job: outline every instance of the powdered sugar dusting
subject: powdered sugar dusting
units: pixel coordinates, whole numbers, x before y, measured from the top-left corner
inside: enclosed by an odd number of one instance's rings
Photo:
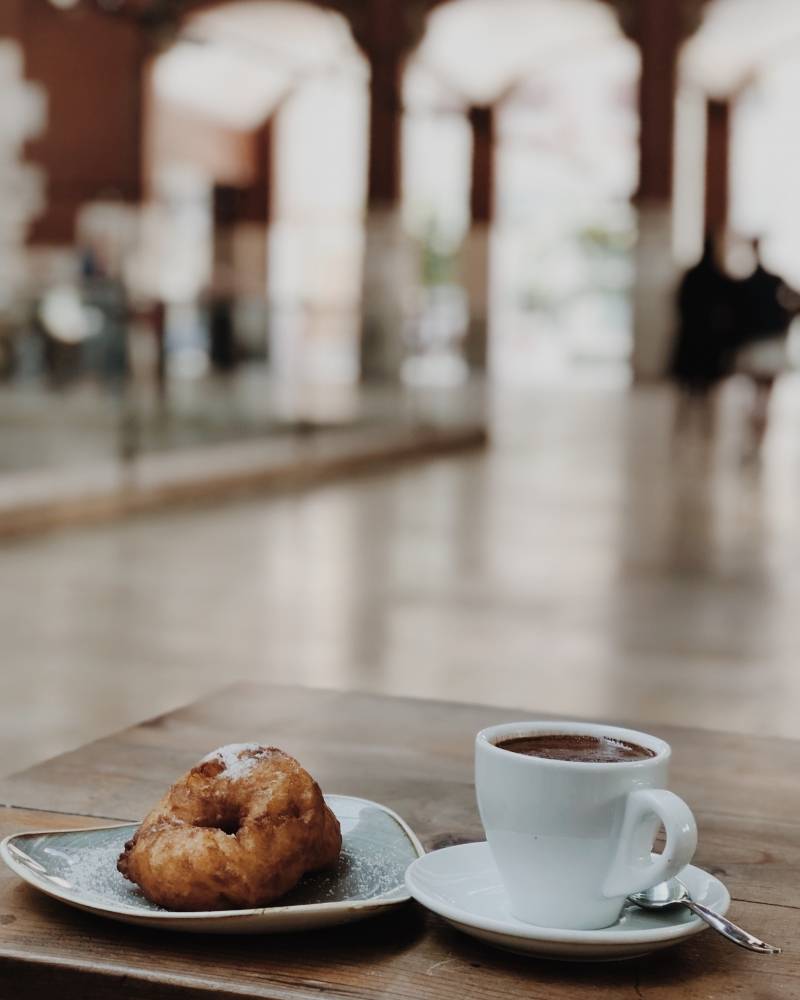
[[[258,743],[238,743],[225,745],[207,754],[199,763],[203,764],[216,759],[223,763],[224,769],[218,777],[230,780],[237,780],[245,776],[254,769],[257,764],[264,755],[264,748]],[[246,751],[258,751],[257,755],[239,756]]]
[[[136,885],[129,881],[117,870],[116,865],[122,846],[121,839],[109,838],[96,845],[76,846],[70,851],[68,868],[64,873],[71,885],[80,895],[88,900],[104,904],[122,905],[155,910],[162,909],[147,900]]]
[[[387,855],[369,856],[345,843],[335,870],[306,875],[288,895],[276,901],[276,905],[295,905],[351,899],[355,900],[374,898],[394,889],[402,879],[403,868]],[[87,900],[102,904],[122,905],[158,911],[162,908],[148,901],[137,887],[118,872],[116,864],[121,848],[120,842],[112,840],[102,844],[77,848],[70,852],[69,862],[64,874],[71,887]]]
[[[307,874],[293,890],[275,903],[282,906],[377,898],[395,889],[402,882],[404,870],[409,861],[405,844],[382,843],[379,850],[364,839],[358,830],[347,831],[349,823],[345,822],[343,848],[335,870]],[[126,906],[151,911],[162,911],[161,907],[148,901],[137,886],[126,879],[117,870],[116,863],[130,830],[119,833],[109,831],[100,842],[82,844],[77,838],[66,852],[48,852],[60,869],[61,879],[84,899],[102,905]],[[380,828],[382,817],[376,815],[373,820]]]
[[[358,900],[377,898],[396,889],[402,883],[405,869],[410,859],[405,856],[399,860],[385,854],[369,856],[357,850],[345,841],[335,870],[305,875],[298,885],[279,901],[279,905],[298,905],[339,901],[343,899]]]
[[[327,799],[340,821],[343,835],[343,848],[335,870],[309,874],[287,895],[276,901],[278,907],[388,898],[402,891],[404,871],[417,854],[413,846],[392,816],[374,804],[346,797],[331,796]],[[127,826],[106,829],[42,834],[26,842],[26,850],[37,873],[60,888],[70,891],[73,897],[99,906],[132,908],[141,912],[153,912],[162,909],[147,901],[137,886],[125,879],[116,869],[117,859],[135,828]],[[232,756],[238,762],[238,746]],[[214,759],[216,751],[206,759]]]

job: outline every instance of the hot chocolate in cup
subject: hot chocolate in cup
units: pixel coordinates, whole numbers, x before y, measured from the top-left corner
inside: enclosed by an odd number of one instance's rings
[[[514,916],[534,925],[572,929],[594,929],[610,926],[618,920],[627,894],[648,888],[677,874],[692,860],[697,838],[695,821],[686,803],[666,789],[670,746],[655,736],[623,728],[575,722],[552,721],[512,723],[485,728],[476,737],[476,790],[482,822]],[[666,830],[666,844],[660,856],[651,854],[659,824]]]

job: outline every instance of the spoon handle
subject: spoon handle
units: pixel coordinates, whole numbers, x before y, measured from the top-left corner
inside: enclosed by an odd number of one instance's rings
[[[723,916],[701,904],[686,898],[684,902],[687,907],[710,926],[732,942],[746,949],[763,954],[779,954],[781,949],[766,943],[742,929]]]

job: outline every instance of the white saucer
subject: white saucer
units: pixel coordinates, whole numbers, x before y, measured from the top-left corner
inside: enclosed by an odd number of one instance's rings
[[[448,921],[459,930],[503,949],[519,953],[564,960],[599,961],[632,958],[671,946],[706,928],[706,924],[684,907],[674,907],[657,913],[627,905],[617,924],[606,929],[584,931],[539,927],[520,921],[509,913],[506,894],[487,842],[481,842],[450,847],[428,854],[411,863],[406,873],[406,885],[411,895],[419,902]],[[722,914],[729,908],[730,896],[724,885],[712,875],[694,866],[687,866],[680,875],[694,899]]]

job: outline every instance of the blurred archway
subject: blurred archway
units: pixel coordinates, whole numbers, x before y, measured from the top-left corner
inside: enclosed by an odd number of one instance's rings
[[[207,355],[224,367],[233,351],[246,357],[263,358],[266,345],[272,372],[282,381],[352,382],[357,378],[367,119],[367,68],[343,16],[301,0],[247,0],[207,7],[186,18],[174,42],[152,62],[147,89],[145,157],[149,199],[139,281],[169,305],[172,355],[179,370],[201,370]]]
[[[430,340],[465,337],[467,355],[474,365],[487,364],[492,377],[505,381],[576,379],[584,372],[592,379],[627,380],[631,345],[631,322],[628,298],[635,217],[629,201],[636,185],[638,157],[636,83],[640,64],[636,47],[624,37],[612,8],[592,0],[454,0],[431,11],[422,41],[410,59],[405,73],[404,218],[421,248],[423,284],[422,329],[426,307],[437,321],[427,323]]]
[[[791,0],[712,0],[706,5],[701,26],[682,48],[679,83],[679,142],[684,158],[676,206],[682,256],[688,263],[699,256],[703,227],[728,230],[734,250],[733,267],[737,267],[736,237],[760,237],[766,262],[796,287],[800,287],[800,233],[796,222],[800,208],[800,195],[796,181],[800,152],[796,95],[800,86],[800,7]],[[680,134],[681,101],[684,115],[684,135]]]

